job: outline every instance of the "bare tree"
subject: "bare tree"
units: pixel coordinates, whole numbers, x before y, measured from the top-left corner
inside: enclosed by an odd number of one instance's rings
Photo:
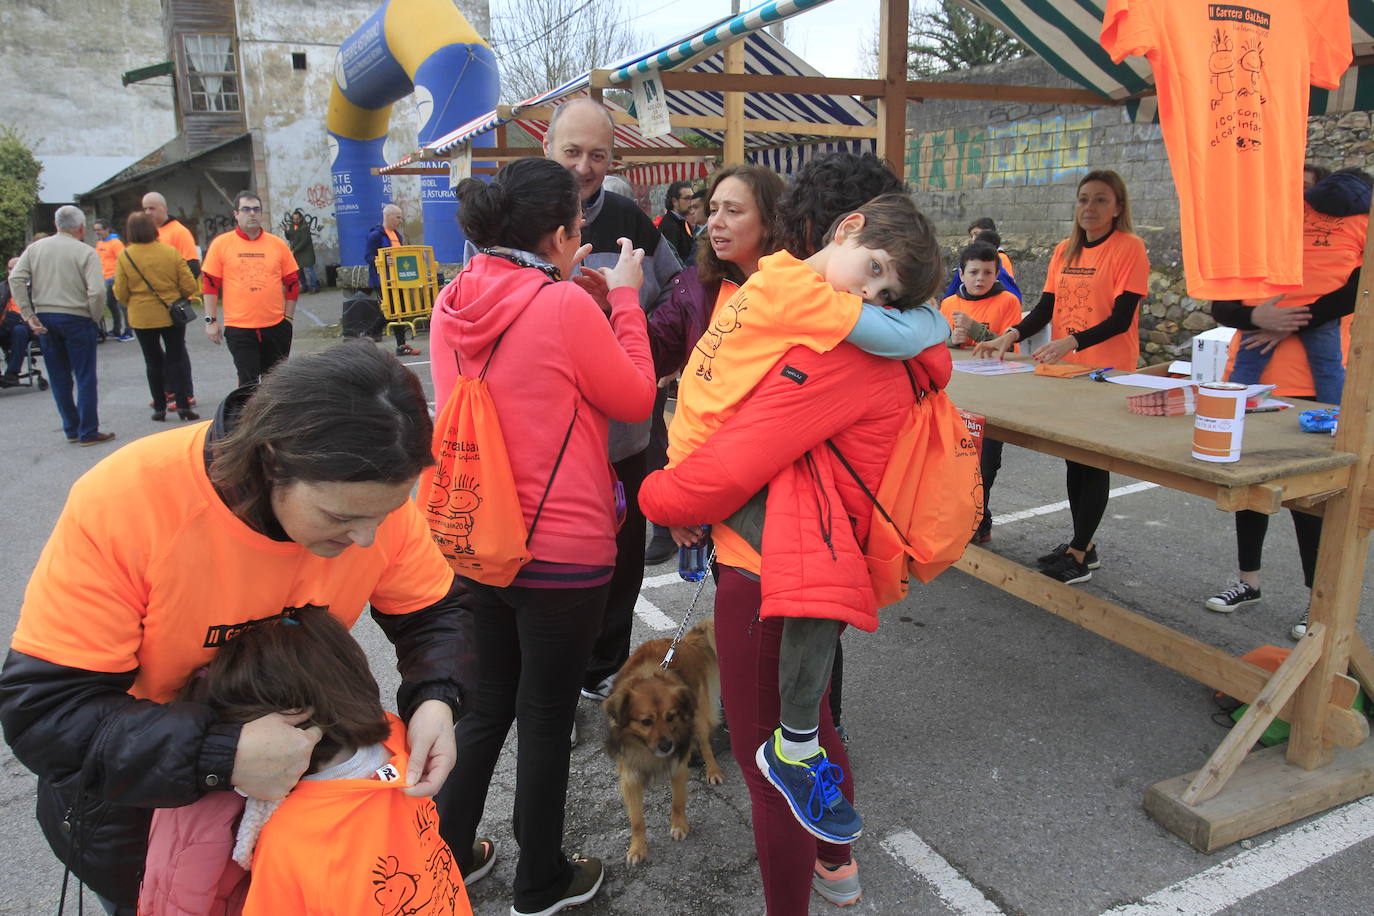
[[[923,77],[943,72],[1009,60],[1025,56],[1030,52],[1019,40],[976,14],[955,0],[940,0],[932,9],[912,12],[909,36],[908,71],[911,76]]]
[[[501,96],[507,102],[516,102],[544,92],[596,67],[602,67],[643,49],[644,39],[633,30],[619,0],[511,0],[500,13],[493,11],[491,40],[501,71]]]

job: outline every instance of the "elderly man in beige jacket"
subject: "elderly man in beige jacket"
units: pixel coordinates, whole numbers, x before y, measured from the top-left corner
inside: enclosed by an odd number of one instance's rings
[[[39,340],[54,396],[67,440],[87,447],[114,439],[114,433],[99,431],[96,362],[97,327],[105,302],[105,286],[99,258],[94,248],[85,243],[85,215],[78,207],[62,206],[55,213],[56,234],[32,243],[21,255],[10,277],[12,294],[23,317]]]

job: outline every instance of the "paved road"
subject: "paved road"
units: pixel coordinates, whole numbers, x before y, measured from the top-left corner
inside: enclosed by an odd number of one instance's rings
[[[959,573],[949,573],[884,614],[878,633],[846,635],[845,718],[867,832],[857,848],[866,894],[854,914],[1024,913],[1039,916],[1091,916],[1123,906],[1123,913],[1364,914],[1374,896],[1374,804],[1359,803],[1209,855],[1200,854],[1156,825],[1140,808],[1147,785],[1197,768],[1223,737],[1209,690]],[[712,788],[696,773],[689,806],[692,834],[680,844],[667,838],[667,788],[652,792],[647,806],[651,859],[633,870],[622,865],[628,832],[612,767],[599,749],[604,729],[594,704],[584,701],[578,713],[584,740],[573,752],[566,849],[603,857],[610,866],[604,894],[576,912],[589,914],[761,914],[746,796],[723,733],[715,741],[727,783]],[[1100,535],[1103,565],[1086,588],[1235,653],[1269,642],[1281,644],[1305,600],[1289,523],[1276,519],[1270,538],[1263,603],[1228,617],[1203,611],[1200,600],[1224,583],[1233,559],[1230,519],[1199,498],[1150,487],[1114,497]],[[73,480],[110,449],[67,446],[49,395],[23,389],[0,391],[0,506],[4,506],[0,634],[13,630],[27,577]],[[0,750],[0,834],[7,852],[0,913],[53,912],[61,877],[32,820],[33,778],[4,750]],[[1063,498],[1062,462],[1009,447],[993,505],[1001,515],[1043,510],[996,526],[992,549],[1025,562],[1067,537],[1067,512],[1051,508]],[[115,445],[164,428],[148,419],[141,359],[135,344],[107,343],[100,348],[102,426],[119,433]],[[494,783],[484,828],[497,839],[502,861],[472,895],[480,916],[508,913],[514,849],[509,826],[514,771],[508,755]],[[635,639],[655,637],[684,612],[692,592],[665,567],[650,569]],[[192,334],[197,390],[206,414],[234,384],[229,356]],[[395,690],[394,657],[366,617],[357,630],[387,696]],[[339,295],[327,293],[302,301],[325,324],[338,322]],[[297,352],[329,345],[304,314]],[[1368,579],[1363,594],[1365,638],[1374,638]],[[410,361],[428,385],[427,353]]]

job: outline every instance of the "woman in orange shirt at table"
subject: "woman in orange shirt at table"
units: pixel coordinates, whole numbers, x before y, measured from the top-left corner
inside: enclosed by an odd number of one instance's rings
[[[1072,234],[1055,248],[1040,301],[1021,322],[996,338],[976,345],[975,356],[1001,358],[1015,344],[1051,324],[1053,339],[1030,355],[1041,364],[1061,361],[1134,371],[1139,359],[1138,317],[1140,304],[1148,289],[1149,262],[1143,241],[1133,233],[1125,182],[1112,170],[1090,171],[1078,184]],[[1073,538],[1038,559],[1042,573],[1070,585],[1089,580],[1100,563],[1094,537],[1108,502],[1109,472],[1066,460],[1066,483],[1073,525]]]

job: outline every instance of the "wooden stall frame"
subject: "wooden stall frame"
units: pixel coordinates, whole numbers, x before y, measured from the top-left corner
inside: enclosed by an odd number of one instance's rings
[[[1374,514],[1374,425],[1369,416],[1374,370],[1374,302],[1374,236],[1366,247],[1349,356],[1342,419],[1333,449],[1343,458],[1320,470],[1293,474],[1238,488],[1131,462],[1087,443],[1075,445],[1042,439],[1032,430],[1003,428],[989,418],[988,433],[1004,441],[1204,496],[1226,511],[1249,509],[1272,514],[1285,505],[1325,515],[1307,635],[1279,671],[1270,673],[1149,618],[1053,580],[985,550],[970,546],[956,568],[1142,655],[1251,704],[1249,711],[1199,770],[1148,787],[1143,806],[1159,823],[1205,852],[1374,792],[1374,748],[1367,718],[1349,708],[1358,682],[1374,696],[1374,655],[1354,629]],[[743,160],[747,132],[876,137],[879,154],[900,171],[905,155],[906,102],[931,98],[980,99],[1084,105],[1118,105],[1126,102],[1085,90],[907,80],[905,70],[909,0],[881,0],[878,80],[742,74],[742,44],[737,38],[726,45],[726,73],[661,72],[664,88],[721,91],[726,99],[725,118],[672,116],[673,125],[725,130],[725,143],[720,151],[695,148],[624,151],[625,161],[721,158],[727,163]],[[764,91],[848,94],[877,99],[877,124],[858,128],[746,119],[742,95]],[[1278,715],[1292,724],[1288,746],[1249,754],[1253,737]],[[593,100],[612,87],[610,70],[593,70],[588,83]],[[474,157],[497,161],[535,152],[505,148],[503,137],[498,149],[474,151]],[[386,169],[390,174],[431,173],[433,168]],[[528,109],[521,116],[541,117],[546,112]],[[629,115],[615,114],[618,123],[634,121]]]

